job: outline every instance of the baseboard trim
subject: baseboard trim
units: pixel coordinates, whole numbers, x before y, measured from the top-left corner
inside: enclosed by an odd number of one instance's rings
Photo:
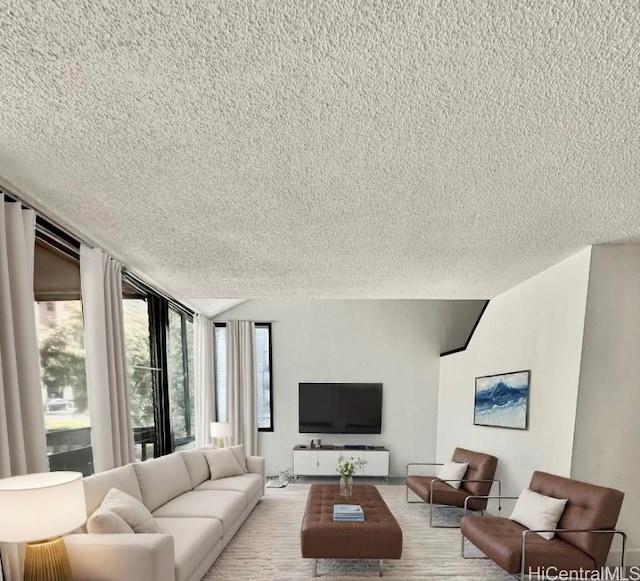
[[[640,548],[634,548],[626,548],[625,556],[626,566],[631,566],[640,567]],[[607,566],[616,567],[620,565],[621,553],[621,549],[617,547],[611,549],[607,561]]]

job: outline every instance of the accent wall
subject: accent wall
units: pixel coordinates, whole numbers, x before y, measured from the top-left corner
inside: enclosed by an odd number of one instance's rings
[[[517,496],[528,484],[534,469],[570,476],[579,381],[580,366],[591,252],[588,248],[537,275],[491,300],[466,351],[441,358],[438,417],[437,456],[439,462],[448,460],[456,446],[489,453],[499,457],[497,477],[502,480],[502,495]],[[475,377],[531,369],[528,429],[519,430],[473,425]],[[513,503],[506,502],[504,514],[510,514]]]
[[[632,245],[593,246],[583,347],[571,474],[575,478],[619,489],[626,492],[618,527],[628,534],[627,557],[630,564],[640,564],[640,499],[637,493],[640,478],[640,246]],[[620,539],[616,539],[612,553],[618,552]]]
[[[265,456],[268,474],[274,475],[292,465],[292,449],[295,444],[305,444],[319,436],[298,433],[298,382],[383,382],[382,431],[381,435],[320,435],[323,444],[351,444],[384,445],[390,449],[390,474],[403,477],[408,461],[431,461],[435,455],[440,348],[439,301],[415,300],[251,300],[216,317],[217,321],[238,319],[272,323],[272,333],[274,432],[260,432],[259,437],[259,453]]]

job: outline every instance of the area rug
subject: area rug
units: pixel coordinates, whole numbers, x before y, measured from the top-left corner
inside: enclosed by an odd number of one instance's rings
[[[291,581],[312,579],[312,559],[302,559],[300,548],[300,531],[309,485],[291,484],[284,489],[267,489],[264,497],[203,579],[210,581],[274,580]],[[460,529],[430,528],[428,522],[428,506],[424,504],[407,504],[405,497],[405,487],[400,485],[379,485],[378,489],[401,526],[403,533],[403,554],[400,560],[384,561],[384,578],[413,580],[507,580],[512,578],[488,559],[462,559],[460,552]],[[324,581],[355,581],[378,578],[378,562],[353,560],[319,560],[317,574]],[[460,515],[456,509],[445,510],[437,514],[440,521],[452,522]],[[469,545],[472,555],[475,548]]]

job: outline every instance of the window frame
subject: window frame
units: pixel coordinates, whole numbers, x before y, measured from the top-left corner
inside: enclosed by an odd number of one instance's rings
[[[269,372],[270,381],[269,388],[269,403],[270,423],[270,427],[258,427],[258,432],[275,432],[274,426],[273,395],[274,390],[273,365],[273,347],[272,322],[254,322],[256,328],[268,328],[269,332],[268,350]],[[214,376],[217,376],[218,356],[217,345],[214,345],[215,357],[214,365],[215,363]],[[219,417],[217,389],[215,395],[215,406],[216,418]],[[227,328],[226,322],[214,322],[216,328]],[[214,342],[215,340],[215,330],[214,332]],[[256,391],[258,386],[256,384]]]
[[[187,355],[185,366],[185,390],[190,401],[189,382],[188,348],[185,338],[186,321],[193,323],[194,311],[163,292],[147,283],[123,264],[122,271],[122,278],[146,299],[149,318],[150,350],[151,367],[154,397],[155,440],[154,455],[156,457],[172,453],[177,442],[172,442],[168,378],[168,311],[169,305],[179,312],[183,318],[182,327],[182,339]],[[88,244],[76,234],[69,231],[34,209],[36,215],[35,222],[35,237],[79,262],[81,243]],[[4,194],[5,201],[17,203],[26,208],[33,208],[15,195],[0,187],[0,193]],[[190,417],[191,436],[186,440],[194,442],[193,432],[194,420]],[[190,404],[187,412],[191,415]]]
[[[146,296],[148,306],[151,347],[151,363],[154,394],[154,409],[156,432],[156,443],[155,456],[159,457],[172,453],[179,447],[195,441],[195,436],[192,429],[194,424],[191,417],[189,386],[188,351],[186,332],[187,320],[193,324],[193,312],[179,303],[158,292],[130,272],[123,268],[122,278]],[[185,419],[189,416],[188,425],[186,420],[184,425],[192,430],[187,437],[176,439],[172,430],[170,397],[169,350],[169,312],[170,308],[181,317],[181,341],[183,348],[183,363],[184,367],[183,382],[186,391],[185,396],[188,400],[189,407],[185,409]]]
[[[153,415],[153,426],[132,426],[134,442],[134,446],[141,445],[141,461],[147,460],[147,444],[153,444],[153,457],[159,457],[159,440],[158,435],[159,431],[158,426],[159,419],[158,408],[158,385],[160,384],[159,377],[160,368],[154,366],[155,356],[154,352],[155,348],[154,339],[152,333],[152,324],[151,319],[152,307],[149,295],[145,290],[140,288],[123,272],[122,277],[122,282],[127,284],[132,287],[141,294],[137,297],[125,297],[123,291],[123,307],[127,300],[143,300],[146,306],[147,320],[147,331],[149,342],[149,366],[139,367],[137,368],[148,370],[150,374]],[[127,343],[126,317],[124,321],[125,327],[125,346]],[[133,410],[130,397],[129,405],[131,411]],[[150,427],[153,432],[148,432]],[[130,386],[130,395],[131,393],[131,383]]]
[[[80,269],[80,242],[40,215],[36,213],[35,230],[35,243],[39,241],[71,259]],[[69,470],[81,471],[85,477],[94,474],[94,467],[93,448],[90,439],[88,445],[84,445],[64,451],[47,453],[47,471]],[[34,290],[34,309],[41,302],[47,303],[47,313],[56,313],[57,307],[50,310],[48,306],[60,302],[78,301],[82,313],[83,307],[81,291],[77,297],[75,295],[63,298],[56,298],[38,299]],[[38,357],[41,372],[42,366],[40,350],[41,338],[39,328],[35,328],[38,345]],[[43,425],[47,439],[47,449],[49,445],[49,440],[56,431],[47,431],[44,414],[45,410],[43,405]],[[13,196],[7,194],[3,189],[0,193],[5,193],[5,200],[18,203],[25,208],[24,203]],[[86,350],[84,332],[84,322],[82,324],[84,369],[86,374]],[[46,389],[41,375],[39,381],[39,389]],[[69,465],[64,455],[70,455],[73,459]],[[87,391],[87,410],[90,415],[90,405]],[[70,428],[66,430],[59,430],[59,433],[74,430]],[[33,269],[37,268],[34,262]],[[91,430],[91,421],[88,429]],[[43,404],[47,403],[45,398]]]
[[[258,432],[274,432],[273,402],[273,376],[272,353],[272,324],[269,322],[262,322],[260,323],[255,323],[255,328],[267,328],[269,337],[268,340],[268,351],[269,373],[269,412],[270,426],[266,428],[258,428]]]
[[[188,362],[189,358],[187,332],[187,319],[193,324],[193,319],[192,315],[182,308],[177,308],[175,304],[168,304],[167,309],[167,315],[170,309],[180,316],[180,336],[182,348],[182,361],[183,369],[182,378],[184,413],[184,424],[186,436],[178,438],[173,434],[173,452],[179,447],[195,441],[195,435],[192,430],[192,421],[191,414],[189,380],[190,375]],[[169,342],[167,333],[166,351],[167,349],[167,366],[166,370],[167,380],[168,397],[170,402],[169,387],[170,374],[169,367]],[[171,408],[169,405],[169,420],[171,425]],[[167,316],[167,324],[169,324],[169,319]]]

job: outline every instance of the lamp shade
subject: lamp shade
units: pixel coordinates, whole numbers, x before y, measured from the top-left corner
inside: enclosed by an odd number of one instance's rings
[[[0,542],[20,543],[46,539],[67,533],[84,524],[86,517],[85,499],[82,472],[62,472],[39,473],[0,479]]]
[[[211,422],[211,436],[219,438],[230,438],[232,435],[231,424],[227,422]]]

